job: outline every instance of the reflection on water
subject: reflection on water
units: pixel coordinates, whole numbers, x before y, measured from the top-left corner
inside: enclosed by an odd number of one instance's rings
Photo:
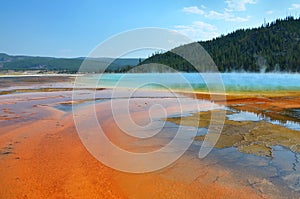
[[[247,172],[259,173],[259,175],[267,179],[274,184],[280,186],[285,186],[294,191],[297,196],[300,189],[300,166],[299,162],[300,154],[295,152],[293,152],[289,149],[281,146],[272,146],[272,158],[253,156],[255,155],[244,154],[238,157],[231,154],[235,153],[239,153],[235,150],[226,149],[222,149],[219,151],[227,151],[226,157],[222,162],[227,165],[231,167],[240,167],[247,168]],[[227,115],[227,119],[235,121],[251,121],[255,122],[262,121],[266,121],[270,123],[286,127],[287,128],[295,130],[300,131],[300,123],[288,120],[284,121],[278,120],[273,120],[269,117],[262,114],[258,114],[246,111],[239,111],[232,109],[229,110],[233,113]],[[288,116],[292,116],[296,118],[300,120],[299,109],[291,109]],[[219,158],[221,158],[226,154],[222,154]],[[251,158],[247,158],[249,155]]]
[[[300,192],[300,174],[299,155],[298,153],[294,153],[287,149],[279,146],[273,147],[274,155],[272,158],[268,157],[264,157],[241,153],[236,150],[236,148],[232,147],[220,149],[213,149],[209,155],[203,159],[198,161],[210,162],[216,160],[218,164],[225,168],[230,170],[239,179],[241,184],[246,184],[259,191],[261,194],[271,196],[275,198],[298,198],[300,195],[299,190]],[[201,146],[202,142],[200,141],[195,141],[188,151],[188,154],[197,157],[197,152]]]
[[[238,176],[237,178],[263,193],[277,195],[282,198],[288,197],[293,198],[299,197],[300,187],[300,154],[290,150],[281,146],[272,146],[272,157],[263,157],[242,153],[232,147],[220,149],[213,149],[211,153],[204,159],[198,160],[204,162],[209,162],[216,159],[220,165],[229,169]],[[0,116],[17,114],[23,118],[17,119],[24,122],[30,119],[35,120],[41,119],[41,115],[36,112],[41,110],[34,107],[39,106],[51,106],[66,112],[71,112],[73,103],[60,103],[72,101],[71,92],[66,92],[49,93],[17,94],[12,97],[8,95],[0,97],[2,102],[11,102],[11,104],[0,104],[1,109]],[[293,88],[300,89],[300,75],[279,75],[271,74],[267,75],[247,74],[239,75],[229,74],[222,74],[225,86],[231,89],[241,89],[245,90],[254,88],[265,89],[277,89],[279,88],[289,90]],[[235,121],[250,121],[254,122],[263,121],[300,131],[300,122],[285,120],[273,120],[265,115],[244,111],[239,112],[234,109],[226,109],[232,113],[227,114],[227,119]],[[174,100],[174,96],[168,96],[164,93],[156,93],[155,97],[149,92],[135,94],[132,105],[136,109],[141,110],[146,107],[145,101],[154,103],[159,100],[167,106],[171,105],[171,99]],[[148,143],[149,148],[160,147],[171,140],[179,127],[174,123],[166,122],[162,130],[152,142]],[[93,93],[88,90],[81,90],[80,97],[81,103],[75,104],[75,107],[80,107],[94,103],[95,101],[88,101],[93,97]],[[104,90],[96,93],[96,103],[101,103],[111,99],[111,91]],[[198,157],[199,148],[201,145],[201,141],[194,141],[192,145],[186,153],[194,157]],[[119,79],[120,75],[116,75],[106,74],[104,82],[99,86],[111,85]],[[195,74],[184,74],[189,80],[194,87],[201,89],[203,86],[203,82],[197,82]],[[300,120],[300,108],[296,109],[288,109],[283,114]],[[171,114],[167,117],[189,116],[193,113],[193,109],[183,112]],[[140,76],[132,73],[130,77],[135,81],[129,82],[127,86],[141,80],[146,76]],[[168,78],[170,74],[166,76],[165,84],[172,84],[177,87],[180,85],[174,83],[174,78]],[[197,136],[201,136],[206,134],[208,130],[200,127],[197,131]],[[211,106],[207,107],[202,107],[200,111],[205,111],[220,108],[220,106]],[[134,147],[139,146],[145,149],[145,141],[134,142]],[[1,126],[5,122],[15,123],[15,120],[2,120]],[[146,77],[158,79],[156,75],[150,74]],[[122,92],[127,93],[124,89],[118,96],[120,100],[122,97]],[[161,124],[157,120],[155,124]],[[191,103],[187,100],[187,104]],[[36,115],[29,115],[34,113]]]
[[[228,114],[227,117],[229,120],[236,121],[255,121],[253,122],[261,121],[265,121],[274,124],[278,125],[283,126],[290,129],[300,131],[300,122],[291,121],[287,120],[281,121],[283,120],[273,120],[269,117],[266,116],[262,114],[258,114],[246,111],[239,111],[232,109],[228,109],[234,112],[232,114]],[[295,117],[296,115],[297,119],[300,119],[300,118],[298,115],[294,114],[293,116]],[[297,109],[298,111],[300,110],[298,109]]]
[[[227,115],[227,116],[229,120],[238,121],[259,121],[263,120],[261,116],[257,114],[245,111],[239,111],[241,112],[230,114]]]
[[[279,146],[274,146],[272,149],[272,157],[262,157],[239,152],[235,147],[231,147],[220,149],[213,149],[211,153],[204,159],[198,159],[202,162],[212,162],[216,160],[218,164],[232,171],[242,183],[252,187],[262,193],[280,198],[297,198],[300,193],[300,167],[299,160],[300,154],[292,152],[290,149]],[[228,110],[227,119],[235,121],[250,121],[254,122],[265,121],[292,129],[299,130],[299,123],[290,121],[285,121],[273,120],[265,115],[244,111],[240,111],[230,108],[225,108]],[[145,142],[143,139],[132,143],[131,150],[138,148],[145,150],[155,149],[163,146],[171,140],[178,129],[178,125],[168,122],[166,122],[160,133],[153,137],[152,141]],[[198,157],[198,153],[201,146],[202,141],[194,141],[186,154],[194,157]],[[155,96],[158,98],[150,98],[144,93],[140,93],[135,96],[134,100],[146,100],[149,106],[149,101],[154,101],[163,97],[172,97],[163,95]],[[182,113],[173,113],[167,117],[179,117],[177,116],[187,117],[192,115],[193,111],[189,110]],[[205,135],[209,131],[205,128],[198,128],[197,132],[197,136]],[[201,109],[201,111],[220,109],[220,106],[211,106]],[[170,98],[163,99],[163,101],[170,105]],[[84,102],[82,105],[78,104],[77,106],[87,105],[91,102]],[[134,103],[135,108],[141,109],[143,108]],[[73,107],[65,104],[60,106],[69,107]],[[200,100],[203,104],[208,102],[204,100]],[[103,94],[107,91],[101,91],[103,98]],[[103,103],[100,99],[97,103]],[[157,125],[161,122],[157,121]]]

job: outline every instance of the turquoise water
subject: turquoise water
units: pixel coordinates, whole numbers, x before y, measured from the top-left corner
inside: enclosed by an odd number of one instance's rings
[[[300,91],[300,74],[290,74],[268,73],[225,73],[221,74],[213,73],[208,74],[192,73],[157,73],[133,74],[127,73],[129,74],[106,74],[102,75],[98,83],[98,86],[103,88],[112,87],[138,88],[147,88],[162,89],[166,88],[182,90],[189,88],[193,89],[196,91],[207,91],[207,79],[210,85],[224,85],[225,91],[272,91],[277,90],[288,91]],[[94,81],[99,79],[99,75],[88,75],[86,79],[86,83],[93,83]]]

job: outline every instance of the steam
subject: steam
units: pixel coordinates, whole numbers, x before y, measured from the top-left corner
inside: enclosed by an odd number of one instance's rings
[[[257,60],[257,65],[258,65],[260,69],[260,73],[265,73],[267,68],[267,63],[266,65],[267,62],[265,58],[260,56],[259,56]]]

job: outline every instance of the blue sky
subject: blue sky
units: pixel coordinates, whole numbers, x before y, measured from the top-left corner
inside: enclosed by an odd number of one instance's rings
[[[126,1],[118,0],[102,0],[98,1],[94,0],[46,0],[42,1],[38,0],[2,0],[0,10],[0,52],[16,55],[30,55],[64,57],[73,57],[86,56],[101,42],[114,35],[127,30],[146,27],[156,27],[172,29],[184,34],[194,40],[204,40],[211,39],[222,34],[226,34],[240,28],[256,27],[262,25],[264,21],[270,22],[278,18],[283,18],[289,15],[300,16],[300,0],[155,0],[151,1],[137,0],[130,0]]]

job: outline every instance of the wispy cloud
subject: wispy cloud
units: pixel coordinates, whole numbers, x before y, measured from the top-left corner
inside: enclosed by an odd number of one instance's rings
[[[207,23],[200,21],[196,21],[189,25],[179,25],[175,26],[175,30],[183,34],[196,41],[199,40],[208,40],[218,36],[219,35],[217,27],[208,23]]]
[[[238,17],[231,13],[225,11],[222,13],[215,11],[211,10],[213,11],[210,11],[207,15],[206,13],[205,17],[211,19],[216,19],[228,21],[235,22],[245,22],[249,21],[250,17],[251,16],[245,17],[247,18],[243,17]]]
[[[230,22],[247,22],[252,17],[248,16],[246,17],[236,16],[234,11],[241,11],[246,10],[246,4],[254,4],[256,0],[225,0],[227,7],[223,9],[223,12],[219,12],[214,10],[207,9],[203,4],[200,8],[196,6],[184,7],[181,11],[185,13],[199,15],[203,18],[217,20],[222,20]],[[195,21],[191,24],[187,25],[178,25],[174,27],[176,31],[183,34],[196,41],[202,40],[209,40],[218,36],[219,36],[219,31],[217,27],[211,24],[201,21]]]
[[[257,3],[256,0],[226,0],[225,2],[227,5],[226,11],[228,12],[237,11],[245,11],[246,9],[246,5],[249,4],[255,4]]]
[[[270,10],[265,13],[268,15],[274,14],[274,10]]]
[[[300,4],[292,4],[290,8],[288,9],[291,10],[296,10],[300,9]]]
[[[193,6],[189,7],[184,7],[182,10],[183,12],[192,14],[196,14],[203,15],[205,12],[197,7],[198,6]]]

